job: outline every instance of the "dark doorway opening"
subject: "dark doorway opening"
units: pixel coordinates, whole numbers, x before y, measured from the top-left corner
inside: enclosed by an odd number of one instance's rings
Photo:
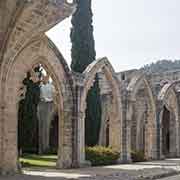
[[[170,111],[164,106],[163,110],[162,121],[162,151],[164,156],[168,157],[170,153]]]

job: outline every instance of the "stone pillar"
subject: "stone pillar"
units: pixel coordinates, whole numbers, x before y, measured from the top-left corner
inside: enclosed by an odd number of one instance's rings
[[[177,156],[180,157],[180,118],[179,105],[178,106],[178,111],[177,120],[178,124],[177,122],[178,126],[177,129],[178,131],[177,138],[178,136],[177,141],[177,150],[178,148],[177,152]],[[178,100],[178,102],[179,102],[179,101]]]
[[[86,101],[84,102],[83,109],[80,109],[81,103],[82,93],[84,89],[82,84],[76,84],[76,88],[75,88],[76,93],[75,93],[77,97],[74,99],[76,99],[77,113],[76,111],[77,121],[77,125],[76,129],[77,133],[76,138],[77,138],[76,143],[77,153],[76,166],[81,167],[83,167],[90,166],[90,162],[85,160],[85,117],[86,105]]]
[[[150,136],[150,127],[148,126],[152,125],[147,121],[147,117],[146,118],[146,119],[144,123],[144,137],[145,135],[144,140],[144,153],[145,159],[149,159],[148,160],[152,158],[151,155],[152,147],[152,143],[151,145],[152,140]],[[147,114],[145,115],[147,116]]]
[[[58,134],[59,132],[58,142],[59,146],[58,147],[58,158],[56,167],[60,169],[63,168],[71,168],[72,166],[72,154],[74,153],[72,149],[72,118],[71,113],[72,115],[72,111],[71,109],[67,109],[65,108],[61,115],[59,123]]]
[[[1,165],[2,163],[1,172],[3,174],[13,174],[19,172],[20,167],[19,166],[18,159],[17,140],[17,115],[15,111],[12,110],[13,106],[9,105],[8,106],[12,108],[5,108],[3,109],[3,113],[1,117],[1,121],[3,122],[3,136],[2,141],[3,139],[2,146],[2,158]],[[15,105],[14,106],[15,108]]]
[[[146,158],[151,160],[152,159],[157,159],[157,136],[156,125],[157,127],[156,122],[156,116],[154,110],[153,112],[153,108],[150,104],[146,106],[148,107],[147,108],[145,116],[146,120],[145,125],[145,144],[146,144],[145,146]]]
[[[175,114],[172,112],[170,112],[170,133],[169,131],[170,135],[169,133],[170,143],[169,141],[170,145],[170,157],[177,157],[177,155],[178,147],[177,149],[178,141],[177,143],[178,137],[178,124],[176,120]]]
[[[110,96],[113,101],[111,102],[111,106],[110,104],[108,105],[109,117],[109,122],[107,122],[109,125],[109,146],[113,148],[114,149],[115,149],[120,152],[122,152],[122,138],[121,140],[122,136],[121,135],[122,131],[122,127],[121,120],[122,120],[118,111],[120,111],[117,108],[116,99],[115,101],[115,96],[112,97]],[[117,98],[119,98],[118,96]]]
[[[178,105],[177,109],[178,109],[177,115],[178,127],[177,126],[178,130],[178,141],[177,139],[178,143],[178,157],[180,157],[180,93],[177,93],[177,99]]]
[[[79,142],[78,149],[78,153],[79,151],[78,158],[79,166],[81,167],[86,166],[87,163],[85,157],[85,113],[83,112],[79,112],[78,117],[79,117],[78,120],[78,144]]]
[[[163,102],[161,101],[157,101],[156,104],[156,114],[157,130],[157,159],[164,159],[164,157],[162,147],[162,124],[163,108]]]
[[[40,154],[45,153],[49,150],[50,146],[49,147],[50,131],[51,122],[53,118],[54,109],[54,105],[53,102],[50,102],[40,101],[38,105],[38,113],[39,129],[39,150],[38,150]]]
[[[132,162],[131,155],[131,133],[132,115],[132,109],[133,103],[130,99],[130,96],[128,92],[124,89],[122,95],[122,123],[123,121],[122,128],[122,151],[121,158],[122,162],[129,163],[127,162]]]
[[[176,156],[179,157],[180,155],[180,143],[179,145],[180,134],[179,127],[180,129],[179,122],[179,116],[178,111],[175,118],[176,124]]]
[[[98,144],[102,146],[106,146],[107,144],[106,138],[107,136],[106,128],[109,126],[110,122],[110,118],[111,114],[110,112],[112,104],[111,100],[111,96],[108,94],[104,94],[102,95],[101,96],[101,105],[102,109],[101,116],[101,123],[100,132]],[[110,140],[109,141],[110,143]]]
[[[131,155],[131,149],[132,151],[131,146],[131,120],[128,120],[127,118],[126,123],[126,138],[127,136],[126,143],[127,141],[126,147],[127,151],[126,149],[126,161],[128,162],[132,162]]]

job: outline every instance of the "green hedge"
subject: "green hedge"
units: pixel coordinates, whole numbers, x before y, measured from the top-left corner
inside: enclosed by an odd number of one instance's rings
[[[86,160],[90,161],[93,166],[107,165],[116,164],[117,161],[119,157],[120,153],[112,149],[112,148],[99,146],[95,146],[93,147],[86,147]]]
[[[144,156],[144,152],[142,151],[131,151],[131,157],[133,162],[141,162],[146,161],[146,160]]]

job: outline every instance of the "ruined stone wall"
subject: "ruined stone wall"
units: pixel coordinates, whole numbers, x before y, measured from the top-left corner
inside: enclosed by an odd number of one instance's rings
[[[28,70],[38,63],[44,64],[52,76],[58,90],[59,96],[58,104],[59,114],[61,118],[60,126],[59,143],[61,148],[57,149],[59,153],[57,167],[79,167],[86,164],[85,155],[85,125],[86,99],[89,89],[93,86],[95,75],[99,74],[99,83],[101,96],[102,110],[102,119],[99,144],[106,145],[108,140],[109,145],[120,152],[119,161],[128,161],[132,159],[130,155],[132,148],[143,151],[147,159],[156,159],[162,156],[162,151],[161,114],[164,104],[173,109],[175,116],[172,122],[176,122],[176,132],[171,136],[175,139],[172,150],[173,154],[180,155],[179,120],[180,122],[179,103],[179,84],[171,85],[172,82],[180,79],[180,71],[171,71],[158,74],[146,74],[137,70],[133,70],[116,73],[107,58],[98,59],[88,66],[86,70],[81,74],[71,72],[62,56],[58,50],[54,45],[43,33],[67,17],[73,12],[75,5],[67,3],[65,0],[8,0],[0,2],[0,103],[0,168],[2,172],[18,172],[17,133],[17,114],[19,94],[22,81]],[[109,126],[109,134],[107,134],[106,127]]]
[[[58,88],[58,112],[61,118],[60,125],[60,134],[59,142],[58,157],[57,167],[72,167],[73,159],[73,144],[72,142],[73,136],[72,113],[73,115],[72,78],[67,65],[62,56],[54,45],[44,34],[49,29],[67,17],[71,15],[75,7],[74,3],[69,4],[66,0],[20,0],[8,0],[4,1],[0,1],[0,42],[1,40],[0,55],[0,102],[1,106],[0,113],[0,169],[2,173],[10,173],[17,172],[19,169],[17,146],[17,113],[20,89],[22,85],[22,81],[25,77],[26,73],[35,65],[38,63],[42,63],[48,70],[51,74],[55,83]]]
[[[126,143],[127,148],[126,151],[127,155],[132,148],[143,149],[142,146],[144,146],[144,149],[150,158],[160,158],[162,153],[161,144],[161,125],[160,120],[164,103],[169,105],[173,111],[174,116],[171,120],[171,126],[176,128],[177,130],[172,132],[175,133],[171,135],[171,151],[172,156],[178,156],[179,152],[179,131],[178,129],[180,120],[179,115],[179,103],[177,103],[177,99],[175,102],[174,95],[179,100],[179,85],[176,86],[176,93],[172,96],[170,92],[163,101],[159,101],[158,97],[161,91],[165,84],[180,80],[180,70],[169,71],[162,73],[146,74],[141,71],[135,70],[121,72],[116,74],[117,78],[119,79],[120,87],[126,91],[129,85],[134,88],[138,88],[135,97],[136,99],[132,101],[128,96],[128,93],[126,93],[125,99],[127,99],[127,106],[125,106],[126,101],[125,100],[122,109],[126,115],[123,120],[125,125]],[[105,104],[112,89],[107,85],[108,83],[106,79],[100,78],[100,82],[101,90],[103,97],[102,101]],[[142,145],[143,138],[138,140],[138,137],[142,137],[142,131],[137,130],[143,128],[139,125],[142,125],[143,121],[145,122],[144,126],[146,127],[144,134],[148,139]],[[143,78],[146,79],[146,86],[148,83],[149,91],[142,82],[141,85],[136,85],[136,82],[140,82]],[[102,118],[107,119],[107,111],[109,110],[104,108]],[[146,147],[150,149],[145,148],[146,144],[150,144],[149,142],[152,142],[151,145]],[[132,103],[132,108],[128,109],[131,105]],[[127,132],[130,131],[131,135]],[[152,152],[149,151],[153,148]],[[129,146],[133,146],[130,149]],[[152,97],[148,96],[151,94]],[[149,94],[150,90],[152,92]],[[133,89],[130,90],[133,91]]]
[[[48,30],[67,17],[71,15],[75,8],[75,3],[70,4],[65,0],[23,0],[9,1],[1,1],[0,17],[1,21],[6,15],[5,21],[2,21],[0,25],[1,40],[4,44],[0,51],[1,55],[0,72],[0,102],[1,106],[0,113],[0,169],[2,173],[14,173],[19,171],[19,166],[17,146],[17,128],[18,122],[17,115],[20,90],[22,85],[22,81],[25,77],[26,73],[39,63],[46,67],[52,77],[58,92],[58,111],[60,119],[59,132],[59,142],[57,168],[62,168],[79,167],[86,164],[85,157],[85,128],[84,124],[86,105],[86,99],[88,91],[93,84],[95,75],[102,71],[108,81],[109,85],[107,89],[112,89],[112,96],[111,100],[112,107],[110,113],[110,128],[109,141],[111,146],[117,149],[120,153],[119,159],[122,159],[123,153],[122,137],[123,125],[123,121],[121,109],[122,104],[119,83],[113,68],[107,58],[103,58],[96,61],[89,65],[87,69],[83,73],[78,75],[70,70],[62,56],[55,45],[43,34]],[[8,11],[2,11],[3,8]],[[6,9],[6,5],[10,9]],[[101,92],[103,93],[103,88]]]
[[[10,1],[12,0],[4,0],[0,1],[0,58],[2,55],[2,48],[4,44],[4,42],[7,37],[7,32],[10,26],[11,19],[12,20],[15,16],[16,14],[16,10],[19,5],[20,1],[16,0]]]

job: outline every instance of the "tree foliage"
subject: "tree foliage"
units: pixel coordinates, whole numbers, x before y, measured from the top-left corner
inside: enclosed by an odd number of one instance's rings
[[[20,149],[24,152],[29,152],[36,153],[38,150],[38,125],[37,108],[40,98],[40,91],[39,82],[36,82],[36,83],[31,80],[31,76],[29,72],[28,71],[27,76],[23,81],[23,84],[26,88],[25,98],[24,98],[19,102],[18,121],[18,143],[19,149]]]
[[[93,16],[91,8],[91,0],[77,0],[77,8],[72,18],[71,40],[72,44],[71,54],[72,60],[71,67],[73,71],[81,73],[85,70],[87,66],[95,60],[96,56],[95,48],[95,44],[93,34],[92,16]],[[96,144],[97,144],[98,140],[100,127],[101,118],[101,114],[100,97],[99,92],[98,76],[96,75],[94,86],[89,90],[87,98],[87,106],[85,124],[85,137],[86,145],[92,146]]]
[[[71,54],[72,60],[71,67],[75,72],[79,72],[82,73],[90,63],[95,60],[96,55],[95,48],[95,44],[93,35],[92,16],[91,4],[91,0],[77,0],[77,8],[72,18],[71,40],[72,44]]]
[[[144,66],[140,69],[148,73],[161,73],[165,71],[169,71],[173,70],[180,69],[180,60],[170,61],[172,60],[160,60],[155,63],[152,63]]]

